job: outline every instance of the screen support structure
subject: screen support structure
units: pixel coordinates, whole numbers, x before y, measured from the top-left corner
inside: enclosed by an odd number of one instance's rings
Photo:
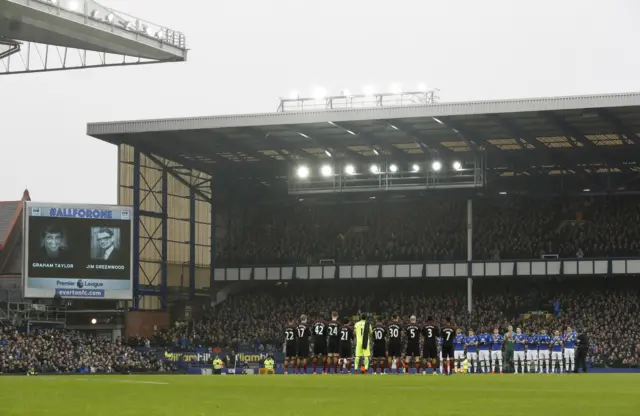
[[[188,297],[191,301],[196,297],[197,247],[197,240],[196,201],[203,201],[211,203],[214,186],[212,176],[196,177],[184,173],[191,170],[186,163],[169,161],[164,155],[158,156],[143,149],[135,148],[133,158],[133,211],[134,215],[133,234],[133,258],[134,262],[133,285],[133,309],[147,309],[144,298],[157,298],[161,310],[166,310],[168,305],[168,297],[170,254],[170,244],[177,242],[169,240],[170,230],[170,197],[175,200],[175,195],[171,196],[169,186],[170,179],[174,179],[188,191],[188,224],[188,261],[184,262],[188,267]],[[210,211],[211,251],[210,287],[213,289],[215,253],[215,211],[212,206]],[[142,162],[143,157],[150,161],[161,170],[161,176],[156,179],[145,177]],[[154,253],[160,264],[149,267],[149,263],[158,263],[158,261],[148,260],[145,251]],[[157,207],[152,210],[144,208],[150,205]],[[150,198],[154,200],[152,204],[144,201]]]

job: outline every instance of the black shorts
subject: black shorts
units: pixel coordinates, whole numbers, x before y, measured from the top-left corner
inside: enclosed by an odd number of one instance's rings
[[[384,343],[378,344],[374,343],[373,347],[372,356],[376,358],[381,358],[386,356],[386,347]]]
[[[442,348],[442,358],[445,359],[453,359],[454,357],[454,349],[453,345],[443,345]]]
[[[326,356],[327,354],[327,346],[326,341],[322,341],[318,342],[315,342],[313,352],[314,350],[314,355],[319,355]]]
[[[420,345],[417,343],[408,343],[407,345],[406,352],[406,356],[409,357],[419,357],[420,355]]]
[[[296,344],[287,344],[285,347],[285,357],[288,358],[292,358],[297,356]]]
[[[328,354],[332,354],[336,355],[339,354],[340,350],[340,345],[339,340],[335,339],[337,340],[330,339],[328,345]]]
[[[309,345],[308,343],[301,343],[303,344],[298,344],[297,349],[297,356],[301,358],[308,358],[310,354],[310,350]]]
[[[346,344],[342,343],[340,346],[340,358],[352,358],[353,354],[353,350],[351,344]]]
[[[428,359],[437,359],[438,357],[438,353],[437,346],[434,344],[425,344],[423,347],[423,358]]]
[[[388,348],[388,356],[391,357],[400,357],[402,354],[402,350],[401,343],[398,341],[393,341],[395,342],[390,342]]]

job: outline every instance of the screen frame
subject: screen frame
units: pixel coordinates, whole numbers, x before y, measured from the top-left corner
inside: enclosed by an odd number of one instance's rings
[[[129,213],[130,240],[129,245],[129,266],[128,289],[100,289],[104,292],[104,296],[99,297],[89,296],[63,296],[62,299],[83,299],[106,300],[127,300],[129,301],[133,299],[133,281],[135,273],[134,268],[134,211],[133,207],[120,205],[88,204],[79,203],[75,204],[65,203],[55,203],[24,201],[23,210],[23,225],[22,223],[23,239],[22,244],[23,256],[21,282],[23,298],[28,299],[52,299],[56,293],[56,288],[29,288],[29,264],[30,260],[29,245],[29,220],[32,208],[81,209],[97,210],[126,211]],[[105,282],[109,281],[104,279],[81,279],[90,281]],[[76,218],[79,221],[83,220],[90,221],[90,219]],[[126,281],[118,279],[115,281]]]

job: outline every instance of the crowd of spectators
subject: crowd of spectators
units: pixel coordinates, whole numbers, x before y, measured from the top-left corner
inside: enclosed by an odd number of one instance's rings
[[[589,357],[594,364],[612,366],[640,366],[640,323],[636,318],[640,309],[639,284],[632,279],[621,278],[531,279],[479,279],[474,283],[473,312],[467,313],[466,284],[465,280],[409,280],[393,281],[381,280],[362,282],[291,282],[287,284],[258,284],[231,297],[208,312],[207,317],[190,328],[184,325],[163,334],[161,339],[187,348],[198,347],[281,349],[283,324],[287,318],[307,314],[312,321],[322,313],[327,317],[332,310],[340,311],[341,316],[351,316],[362,310],[387,320],[395,312],[405,320],[414,313],[421,321],[431,314],[438,323],[450,316],[456,325],[466,330],[470,328],[477,330],[497,327],[504,329],[509,325],[531,329],[564,330],[570,326],[588,334],[594,347]]]
[[[334,205],[308,205],[302,200],[287,206],[263,207],[258,211],[247,210],[236,215],[225,241],[219,243],[217,258],[219,266],[303,264],[315,264],[326,258],[337,262],[438,261],[467,259],[466,200],[421,199],[413,201],[385,201],[371,200],[366,203],[345,203]],[[640,220],[640,200],[634,197],[546,198],[505,197],[476,199],[473,204],[473,239],[472,254],[474,260],[539,258],[542,254],[556,254],[561,257],[619,257],[640,255],[640,228],[631,226]]]
[[[123,344],[120,338],[113,342],[107,339],[85,334],[79,332],[54,329],[33,329],[27,333],[7,324],[0,323],[0,373],[19,373],[24,374],[28,371],[33,371],[37,373],[102,373],[125,372],[157,372],[172,371],[173,367],[168,363],[157,359],[155,352],[151,351],[142,351]]]

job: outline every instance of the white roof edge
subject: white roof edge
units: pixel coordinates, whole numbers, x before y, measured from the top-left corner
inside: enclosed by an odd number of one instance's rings
[[[121,134],[166,131],[190,130],[241,127],[313,123],[326,122],[355,121],[377,119],[436,117],[456,115],[464,115],[505,113],[614,107],[640,106],[640,92],[597,95],[538,98],[444,103],[425,105],[327,110],[232,115],[201,117],[111,122],[91,123],[87,124],[87,135]]]

